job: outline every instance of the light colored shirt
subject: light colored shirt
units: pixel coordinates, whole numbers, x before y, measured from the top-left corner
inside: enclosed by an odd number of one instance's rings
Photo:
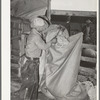
[[[25,48],[26,56],[33,58],[39,58],[41,55],[41,51],[44,50],[48,49],[51,45],[51,42],[45,43],[41,37],[41,35],[37,30],[33,29],[32,30],[28,37],[27,41],[26,50]]]

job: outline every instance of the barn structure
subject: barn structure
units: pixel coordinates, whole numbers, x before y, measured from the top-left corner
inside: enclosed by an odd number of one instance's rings
[[[72,0],[69,2],[69,0],[66,0],[66,1],[70,3],[66,4],[62,3],[61,4],[64,5],[65,8],[67,4],[67,7],[66,9],[62,7],[60,8],[60,3],[59,3],[55,2],[58,0],[16,0],[11,0],[11,43],[11,100],[16,100],[20,99],[17,97],[16,99],[17,92],[16,91],[20,88],[21,80],[21,66],[19,62],[20,62],[21,58],[25,52],[24,50],[25,48],[28,35],[29,31],[31,30],[30,25],[30,20],[28,20],[33,18],[33,16],[44,15],[46,15],[51,22],[51,23],[56,24],[60,24],[67,28],[68,31],[70,36],[71,36],[78,33],[78,32],[82,32],[84,33],[88,31],[89,35],[89,39],[87,40],[84,38],[82,46],[82,52],[80,61],[80,65],[78,77],[78,80],[82,82],[85,81],[91,81],[96,87],[96,71],[97,55],[96,57],[97,51],[97,13],[96,8],[93,4],[95,1],[95,0],[91,2],[91,0],[84,0],[82,5],[80,4],[76,6],[72,6],[76,3]],[[39,100],[51,100],[46,97],[40,92],[39,95]],[[91,3],[91,6],[90,7],[86,5],[86,7],[84,7],[88,2]],[[26,96],[25,94],[21,94],[25,97]],[[26,90],[24,93],[28,92],[27,91],[27,87]],[[78,4],[78,2],[80,0],[76,0]],[[25,98],[23,99],[20,100],[26,100]],[[71,4],[71,2],[74,2],[74,3]],[[81,0],[82,3],[83,0]],[[82,6],[84,4],[83,8]],[[34,94],[36,94],[35,91]],[[32,99],[27,99],[30,100]],[[91,7],[92,5],[92,9]]]

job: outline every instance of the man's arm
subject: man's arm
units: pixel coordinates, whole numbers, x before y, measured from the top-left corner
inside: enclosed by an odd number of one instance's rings
[[[40,49],[45,50],[49,48],[51,46],[52,42],[53,41],[51,41],[47,43],[45,43],[41,37],[35,37],[35,43]]]

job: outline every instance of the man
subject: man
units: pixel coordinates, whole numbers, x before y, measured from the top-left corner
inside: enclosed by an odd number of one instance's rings
[[[47,43],[45,43],[45,42],[42,37],[43,37],[43,35],[42,31],[43,31],[47,28],[48,28],[49,25],[46,20],[41,19],[43,18],[37,17],[36,19],[35,17],[31,24],[32,29],[31,32],[28,37],[26,47],[25,49],[26,55],[27,60],[25,64],[22,68],[21,72],[22,76],[22,85],[20,91],[21,91],[20,94],[23,94],[24,99],[27,100],[25,99],[30,100],[37,100],[38,94],[39,77],[39,59],[41,55],[42,51],[42,50],[46,50],[53,44],[51,43],[55,43],[56,41],[55,39]],[[24,92],[24,93],[22,92],[23,90]]]
[[[83,28],[82,30],[84,34],[83,37],[83,42],[85,43],[89,43],[90,42],[90,38],[91,26],[91,22],[92,24],[91,20],[87,19],[89,20],[86,20],[86,24]]]

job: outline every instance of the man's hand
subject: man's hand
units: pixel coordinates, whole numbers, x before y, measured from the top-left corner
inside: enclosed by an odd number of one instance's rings
[[[55,38],[53,39],[52,40],[52,44],[56,44],[57,43],[57,39]]]

